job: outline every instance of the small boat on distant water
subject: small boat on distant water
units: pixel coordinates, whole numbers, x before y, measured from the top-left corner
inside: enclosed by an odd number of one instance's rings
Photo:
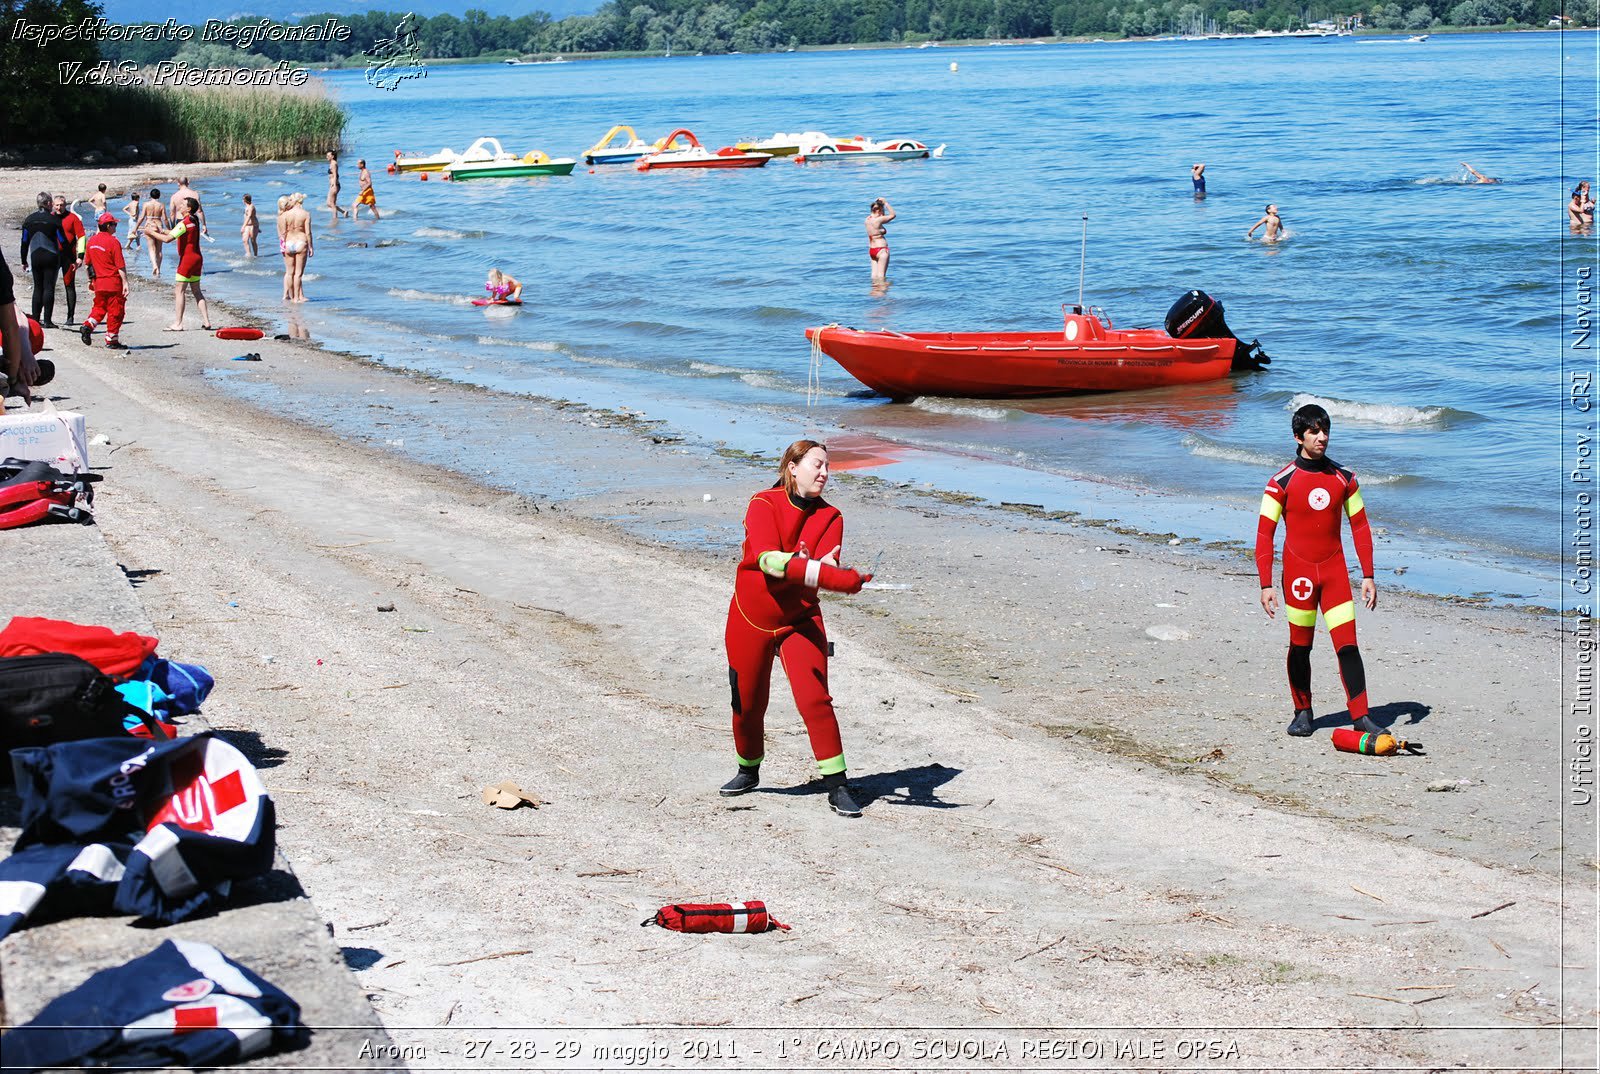
[[[395,150],[395,166],[399,172],[416,172],[439,171],[459,161],[487,161],[499,156],[508,156],[497,140],[491,137],[477,139],[464,153],[457,153],[448,148],[444,148],[434,155],[422,157],[404,157],[399,150]]]
[[[945,148],[943,144],[931,150],[926,144],[911,138],[894,138],[877,141],[862,135],[843,140],[824,137],[803,142],[795,158],[799,163],[883,160],[902,160],[941,157]]]
[[[440,169],[445,179],[456,180],[479,178],[512,178],[559,175],[570,175],[576,165],[576,160],[572,158],[553,159],[541,151],[531,151],[521,156],[506,151],[495,138],[483,138],[473,148],[483,147],[483,154],[476,157],[464,156]]]
[[[661,147],[639,158],[634,167],[642,171],[672,168],[746,168],[763,166],[773,158],[769,154],[744,152],[732,146],[722,147],[714,152],[705,148],[691,131],[681,128],[674,131],[661,143]],[[681,136],[687,141],[686,146],[678,147],[675,141]]]
[[[1226,327],[1221,303],[1199,290],[1187,292],[1167,313],[1166,328],[1115,329],[1101,310],[1063,306],[1063,328],[1030,332],[901,332],[885,329],[862,331],[836,325],[806,328],[811,344],[868,387],[898,400],[927,395],[978,398],[1020,398],[1147,388],[1215,381],[1237,370],[1260,369],[1270,361],[1257,342],[1243,343]]]
[[[735,144],[735,148],[744,152],[760,152],[775,156],[793,156],[799,153],[804,145],[833,141],[826,133],[815,131],[808,131],[801,133],[793,134],[778,132],[768,138],[752,141],[742,141]]]
[[[618,125],[612,127],[597,143],[583,152],[583,159],[586,164],[594,165],[632,163],[642,156],[657,149],[661,143],[652,143],[641,140],[630,126]],[[626,135],[627,141],[613,144],[618,135]]]

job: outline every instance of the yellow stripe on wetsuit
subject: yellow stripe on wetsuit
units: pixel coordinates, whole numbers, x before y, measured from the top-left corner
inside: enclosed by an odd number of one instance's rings
[[[1283,504],[1269,494],[1263,493],[1260,509],[1260,515],[1266,518],[1275,524],[1279,521],[1283,513]]]
[[[1364,510],[1364,502],[1359,488],[1351,492],[1345,503],[1345,509],[1347,516],[1352,517],[1356,514]]]

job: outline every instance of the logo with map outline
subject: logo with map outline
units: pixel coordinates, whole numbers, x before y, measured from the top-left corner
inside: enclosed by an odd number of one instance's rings
[[[396,25],[393,37],[377,40],[364,54],[372,59],[365,71],[365,80],[375,88],[392,91],[404,80],[427,77],[427,70],[423,60],[415,13],[407,12]]]

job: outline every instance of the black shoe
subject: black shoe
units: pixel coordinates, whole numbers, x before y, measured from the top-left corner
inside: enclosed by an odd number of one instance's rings
[[[1387,729],[1375,723],[1368,716],[1365,716],[1352,722],[1352,727],[1359,732],[1366,734],[1388,734]]]
[[[110,341],[106,343],[107,350],[108,349],[123,351],[130,349],[129,346],[119,341]]]
[[[79,332],[82,342],[86,345],[90,344],[93,331],[93,327],[90,323],[85,323],[80,326]]]
[[[759,766],[741,766],[734,778],[722,786],[719,790],[719,794],[725,797],[734,797],[753,791],[759,784]]]
[[[42,327],[50,329],[57,329],[59,326],[54,322],[50,320],[42,321]]]
[[[847,785],[841,783],[828,789],[828,803],[833,812],[843,817],[858,817],[862,815],[862,808],[853,797]]]
[[[1314,733],[1313,720],[1313,713],[1310,708],[1295,710],[1292,721],[1287,729],[1287,734],[1294,737],[1309,737]]]

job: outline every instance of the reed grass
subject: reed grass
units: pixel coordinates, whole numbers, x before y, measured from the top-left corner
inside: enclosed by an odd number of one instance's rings
[[[162,142],[174,160],[213,161],[283,159],[313,155],[337,147],[348,117],[317,82],[303,87],[281,86],[196,87],[152,85],[106,87],[100,100],[100,125],[128,143],[150,140]]]

